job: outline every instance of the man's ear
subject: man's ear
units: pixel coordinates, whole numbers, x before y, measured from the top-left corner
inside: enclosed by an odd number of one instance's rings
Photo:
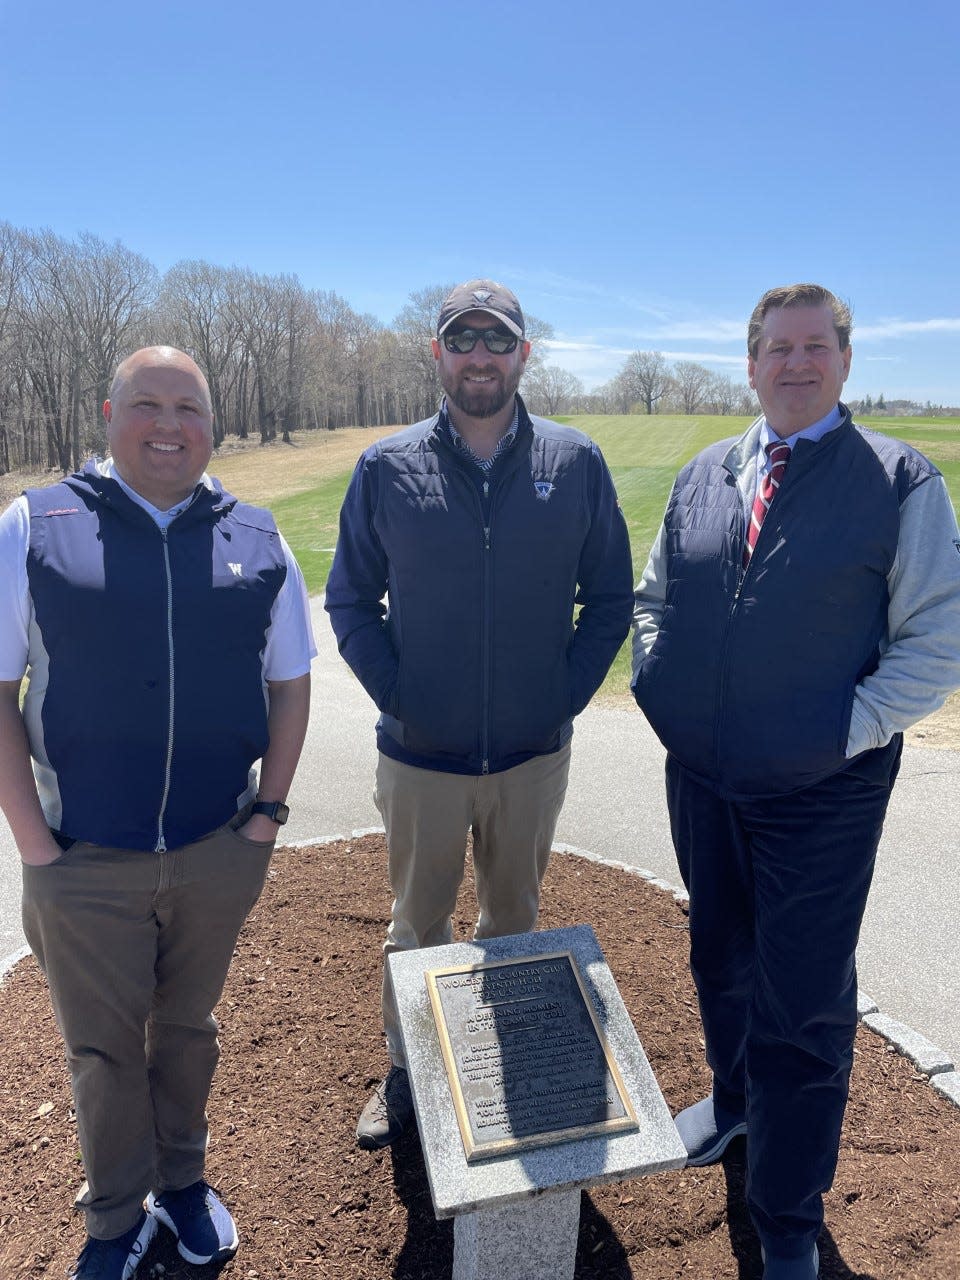
[[[109,398],[104,401],[102,408],[103,417],[108,424],[111,422],[112,414],[112,406]]]

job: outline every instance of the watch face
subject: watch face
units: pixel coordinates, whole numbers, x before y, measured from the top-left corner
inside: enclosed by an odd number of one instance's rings
[[[281,825],[287,822],[289,815],[289,809],[287,805],[281,802],[274,805],[274,819]]]

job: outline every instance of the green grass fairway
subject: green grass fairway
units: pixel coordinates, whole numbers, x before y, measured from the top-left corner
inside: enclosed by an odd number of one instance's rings
[[[296,449],[251,450],[219,456],[210,469],[245,500],[270,507],[297,557],[311,593],[323,591],[335,548],[339,508],[357,456],[365,447],[391,429],[309,433],[298,437]],[[739,435],[751,421],[745,417],[631,415],[619,416],[583,415],[559,419],[587,433],[600,445],[615,481],[630,534],[635,580],[641,575],[677,470],[699,450],[718,439]],[[925,453],[943,471],[956,507],[960,498],[960,422],[928,418],[897,419],[881,418],[863,420],[880,431],[904,439]],[[605,697],[624,697],[629,686],[629,640],[619,655],[601,691]]]
[[[933,461],[943,474],[955,508],[960,516],[960,422],[956,419],[916,417],[894,418],[876,418],[866,417],[858,420],[885,434],[896,437],[912,445]]]
[[[351,472],[332,476],[305,492],[277,499],[271,506],[279,527],[296,555],[311,595],[323,591],[331,565],[337,537],[339,510]]]
[[[276,446],[265,452],[255,449],[224,454],[215,460],[210,469],[246,500],[270,507],[299,561],[311,593],[323,591],[335,547],[339,510],[356,458],[363,449],[387,431],[357,429],[335,433],[337,448],[331,447],[330,433],[312,433],[298,437],[295,450]],[[635,568],[639,575],[660,522],[674,476],[680,466],[702,448],[716,439],[739,434],[750,421],[747,417],[583,416],[560,419],[586,432],[598,442],[611,469],[630,532]]]

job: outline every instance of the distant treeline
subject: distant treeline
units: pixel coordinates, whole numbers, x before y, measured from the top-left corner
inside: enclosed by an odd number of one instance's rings
[[[267,276],[245,269],[184,260],[162,275],[144,256],[86,233],[70,241],[47,231],[29,231],[0,222],[0,473],[16,468],[69,470],[105,446],[101,408],[118,361],[142,345],[163,342],[188,350],[206,372],[212,394],[217,445],[228,435],[269,442],[295,431],[413,422],[434,412],[439,392],[430,343],[439,306],[451,285],[437,285],[414,292],[391,326],[354,310],[334,292],[305,289],[295,275]],[[528,334],[535,342],[522,387],[530,408],[541,413],[681,412],[751,413],[756,405],[749,389],[690,361],[669,366],[658,352],[633,352],[613,381],[587,394],[572,373],[545,363],[543,341],[554,333],[549,323],[528,315]]]

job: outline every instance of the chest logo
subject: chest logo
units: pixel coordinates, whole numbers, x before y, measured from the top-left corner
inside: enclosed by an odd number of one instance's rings
[[[535,492],[538,499],[544,502],[548,501],[555,487],[552,482],[546,481],[534,481]]]
[[[235,576],[240,577],[242,576],[242,563],[238,562],[228,562],[228,567]]]

